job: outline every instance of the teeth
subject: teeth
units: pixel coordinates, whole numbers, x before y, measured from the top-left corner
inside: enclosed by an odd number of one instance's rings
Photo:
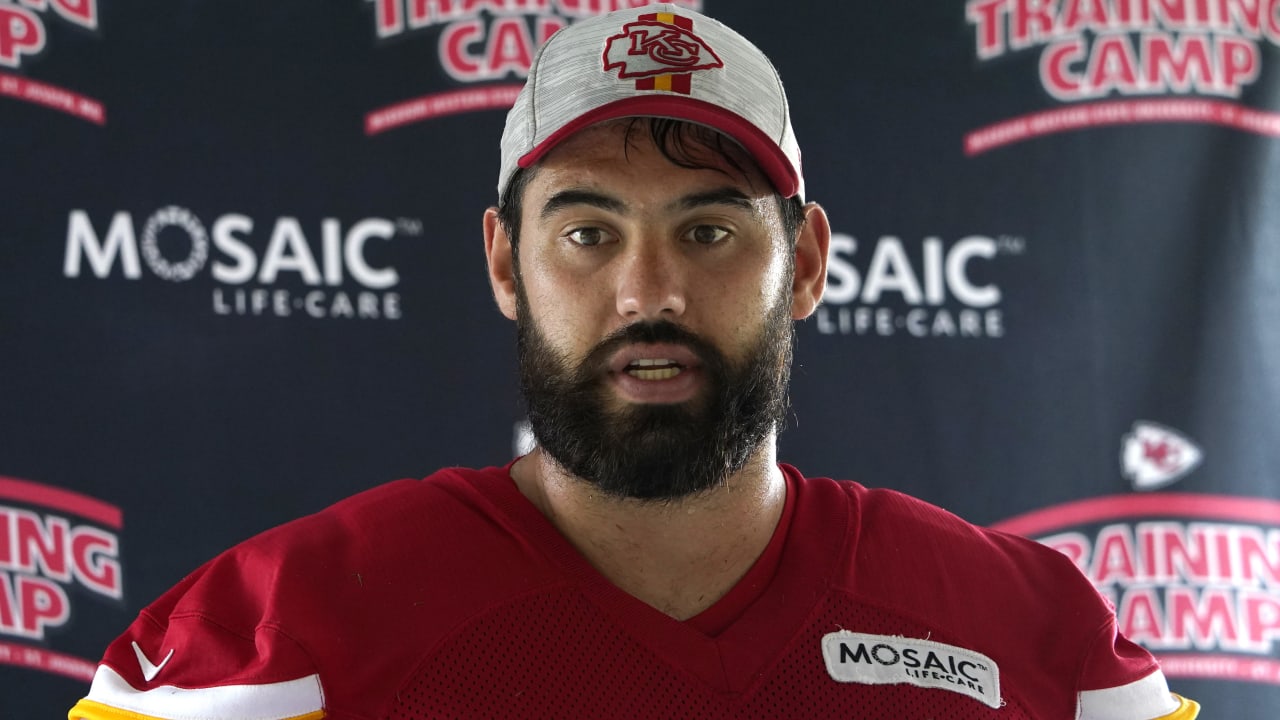
[[[630,364],[642,367],[653,366],[673,366],[677,364],[675,361],[668,359],[637,359]]]
[[[675,366],[668,366],[663,368],[653,369],[631,369],[627,372],[632,376],[642,380],[664,380],[673,378],[681,372],[680,368]]]
[[[684,368],[675,360],[662,358],[645,358],[633,360],[628,366],[626,370],[633,377],[643,380],[665,380],[673,378],[680,374]]]

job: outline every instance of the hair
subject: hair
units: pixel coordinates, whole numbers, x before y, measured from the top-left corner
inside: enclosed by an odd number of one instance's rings
[[[638,118],[631,118],[624,137],[624,148],[630,146],[632,134],[642,122],[647,125],[650,138],[665,159],[677,166],[688,169],[711,169],[727,173],[722,165],[714,163],[717,158],[734,171],[744,176],[750,173],[742,161],[754,164],[738,144],[723,134],[709,127],[687,121],[665,118]],[[517,168],[500,195],[498,207],[498,219],[509,238],[514,252],[518,251],[518,243],[524,191],[535,173],[535,168]],[[789,242],[793,247],[804,221],[803,205],[798,197],[785,198],[775,192],[782,224]]]

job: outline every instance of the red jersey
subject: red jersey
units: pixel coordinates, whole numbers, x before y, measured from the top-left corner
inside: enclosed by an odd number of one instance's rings
[[[151,605],[106,652],[88,695],[70,713],[71,720],[158,718],[192,720],[503,718],[861,718],[1039,719],[1196,717],[1196,705],[1170,694],[1155,659],[1117,633],[1113,611],[1066,557],[1032,541],[979,528],[904,494],[825,479],[807,479],[785,465],[788,500],[768,549],[725,597],[695,618],[679,622],[626,594],[600,575],[519,491],[505,468],[443,470],[424,480],[389,483],[257,536],[207,563]]]

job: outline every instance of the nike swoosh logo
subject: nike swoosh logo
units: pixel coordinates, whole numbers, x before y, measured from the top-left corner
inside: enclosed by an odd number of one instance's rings
[[[144,679],[148,682],[154,679],[161,669],[164,667],[174,654],[174,649],[171,649],[161,662],[157,665],[152,663],[137,643],[136,641],[131,643],[137,657]]]

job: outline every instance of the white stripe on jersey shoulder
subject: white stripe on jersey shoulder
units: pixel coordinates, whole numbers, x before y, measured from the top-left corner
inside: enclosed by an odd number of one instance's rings
[[[136,690],[111,668],[101,664],[96,671],[88,696],[68,715],[72,719],[94,720],[117,718],[157,719],[181,718],[192,720],[317,720],[324,717],[322,692],[318,675],[311,675],[288,681],[256,685],[233,685],[188,689],[167,685],[143,691]]]
[[[1080,720],[1132,720],[1136,718],[1155,720],[1191,720],[1198,715],[1199,706],[1193,702],[1185,700],[1169,691],[1165,677],[1159,669],[1137,681],[1126,685],[1098,690],[1080,692],[1076,718]]]

